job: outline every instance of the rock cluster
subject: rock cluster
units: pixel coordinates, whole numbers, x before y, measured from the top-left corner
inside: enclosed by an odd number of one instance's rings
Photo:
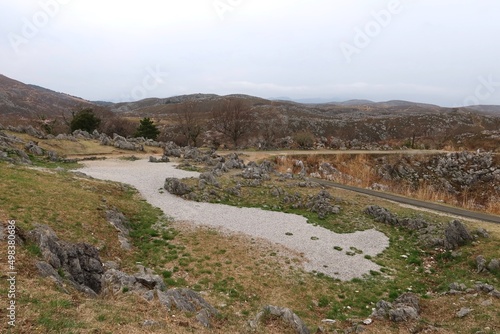
[[[437,246],[452,250],[465,245],[473,241],[473,237],[463,224],[457,220],[453,220],[445,226],[437,223],[432,224],[421,218],[405,218],[401,219],[386,209],[375,205],[366,208],[363,212],[378,222],[415,231],[418,233],[418,237],[421,243],[427,247],[435,247]]]
[[[459,195],[466,190],[470,193],[483,192],[485,196],[500,196],[500,167],[494,164],[493,159],[493,154],[485,152],[459,152],[436,155],[426,161],[421,161],[408,156],[395,163],[388,163],[386,158],[380,158],[374,167],[382,180],[395,181],[403,181],[409,183],[414,187],[418,187],[420,183],[424,182],[433,186],[438,191],[443,191],[450,194]]]
[[[41,131],[37,129],[30,125],[26,126],[18,125],[20,126],[9,126],[3,129],[13,132],[20,133],[25,133],[36,138],[41,139],[47,139],[47,136]]]
[[[115,268],[114,264],[104,264],[107,266],[112,266],[102,275],[103,291],[104,294],[114,294],[126,291],[135,292],[142,295],[146,300],[151,301],[154,297],[153,290],[157,289],[161,290],[165,290],[166,286],[161,277],[154,274],[151,270],[139,265],[137,266],[138,272],[131,275],[125,273]]]
[[[464,283],[460,283],[454,282],[448,286],[449,290],[445,293],[452,295],[469,294],[484,293],[489,295],[495,298],[500,298],[500,291],[492,285],[478,281],[475,282],[473,287],[467,287]]]
[[[241,174],[244,179],[251,180],[259,180],[263,181],[270,180],[270,173],[274,172],[274,167],[272,163],[268,161],[265,161],[258,165],[254,162],[250,162],[245,169]]]
[[[306,208],[310,211],[318,214],[318,218],[323,219],[327,217],[331,214],[336,214],[340,213],[340,206],[331,204],[332,196],[326,190],[322,190],[316,195],[308,198],[308,202],[306,204]]]
[[[175,310],[185,312],[196,313],[196,318],[204,327],[210,327],[210,320],[219,312],[197,293],[188,289],[172,289],[168,290],[162,278],[151,270],[141,265],[137,265],[138,271],[134,274],[128,274],[119,270],[119,266],[114,262],[102,263],[97,249],[89,244],[83,243],[75,244],[60,240],[52,229],[46,225],[40,225],[27,233],[19,233],[25,241],[34,243],[40,249],[43,259],[35,264],[42,276],[50,278],[64,290],[63,282],[69,282],[77,289],[94,297],[100,295],[104,297],[118,293],[132,292],[140,295],[148,301],[152,301],[157,296],[159,301],[168,311]],[[106,211],[107,218],[117,229],[125,233],[127,219],[115,209]]]
[[[483,255],[477,255],[476,260],[477,272],[479,273],[488,271],[493,273],[500,272],[500,259],[496,258],[490,259],[489,263]]]
[[[419,301],[418,296],[412,293],[405,293],[400,296],[392,303],[382,300],[376,303],[375,309],[371,316],[377,319],[383,319],[387,318],[394,322],[402,322],[414,320],[418,319],[420,310]]]
[[[21,139],[15,136],[12,136],[0,131],[0,161],[7,161],[12,163],[31,164],[31,161],[28,155],[23,151],[16,148],[16,144],[22,144],[23,142]]]

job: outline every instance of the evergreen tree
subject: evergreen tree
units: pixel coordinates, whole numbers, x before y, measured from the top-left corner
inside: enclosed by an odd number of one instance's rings
[[[144,117],[140,122],[140,124],[135,134],[135,137],[143,137],[147,139],[157,140],[156,139],[160,132],[157,127],[154,123],[150,118]]]
[[[70,123],[70,128],[72,132],[76,130],[83,130],[91,133],[98,128],[101,123],[101,119],[95,115],[92,108],[87,108],[79,111],[75,114],[73,112],[73,117]]]

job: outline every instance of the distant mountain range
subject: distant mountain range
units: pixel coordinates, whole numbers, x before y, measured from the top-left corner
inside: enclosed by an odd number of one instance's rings
[[[63,93],[53,91],[49,89],[20,82],[0,74],[0,115],[6,117],[57,117],[85,107],[106,107],[118,113],[126,113],[135,115],[148,114],[154,115],[167,114],[184,103],[202,103],[206,105],[207,110],[214,106],[221,101],[230,98],[245,100],[252,106],[284,109],[293,112],[316,113],[333,115],[354,112],[379,113],[384,114],[405,112],[410,113],[420,112],[427,113],[453,109],[430,104],[401,101],[374,102],[367,100],[352,100],[341,102],[332,102],[325,99],[302,99],[296,100],[286,97],[267,99],[241,94],[222,96],[211,94],[194,94],[161,98],[150,98],[134,102],[120,103],[114,103],[103,101],[90,101]],[[500,106],[477,105],[465,108],[476,112],[497,115],[500,115]],[[463,108],[453,108],[458,110]]]

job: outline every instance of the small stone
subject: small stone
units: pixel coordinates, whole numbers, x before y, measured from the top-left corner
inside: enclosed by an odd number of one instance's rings
[[[480,304],[483,306],[488,307],[486,306],[491,306],[493,302],[491,301],[493,300],[489,299],[484,301]]]
[[[325,319],[321,320],[321,322],[329,324],[333,324],[336,323],[336,320],[330,319]]]
[[[149,302],[153,300],[154,298],[154,291],[152,290],[150,290],[148,291],[143,294],[143,298]]]
[[[159,325],[159,323],[155,321],[151,320],[145,320],[142,325],[144,327],[151,327]]]
[[[492,259],[488,265],[487,268],[490,272],[500,271],[500,259],[495,259],[497,258],[493,259]]]
[[[480,272],[486,271],[486,259],[481,255],[479,255],[476,257],[477,273],[482,273]]]
[[[489,294],[494,297],[496,298],[500,298],[500,291],[496,290],[494,290],[489,293]]]
[[[458,318],[462,318],[466,316],[471,313],[472,309],[468,308],[461,308],[460,311],[457,312],[456,315]]]
[[[364,320],[363,323],[364,325],[368,325],[372,324],[373,320],[370,318],[368,318]]]

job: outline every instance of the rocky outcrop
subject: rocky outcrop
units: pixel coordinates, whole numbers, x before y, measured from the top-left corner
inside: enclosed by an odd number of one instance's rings
[[[200,185],[201,189],[203,186],[203,182],[205,185],[208,184],[214,186],[218,188],[220,187],[220,185],[214,173],[212,172],[204,172],[206,173],[201,173],[199,177],[201,186]]]
[[[25,152],[21,150],[16,148],[16,144],[20,144],[24,142],[19,138],[15,136],[9,135],[1,131],[0,132],[0,161],[6,161],[12,163],[31,164],[31,161],[29,157]]]
[[[128,240],[129,232],[129,222],[127,218],[119,211],[115,207],[110,209],[106,210],[106,218],[109,223],[118,231],[118,239],[120,243],[122,249],[126,250],[130,250],[131,246]]]
[[[167,158],[172,157],[180,158],[182,155],[182,151],[180,147],[174,143],[172,142],[167,142],[164,147],[164,151],[163,156]]]
[[[444,244],[445,248],[452,250],[470,243],[473,239],[471,235],[466,228],[460,221],[454,220],[448,224],[445,230],[445,240]]]
[[[182,196],[188,194],[192,191],[191,187],[190,187],[177,178],[167,178],[165,181],[164,185],[164,189],[168,191],[170,193],[178,196]]]
[[[63,277],[73,283],[76,288],[92,295],[100,294],[102,286],[101,283],[101,278],[104,271],[97,249],[95,247],[85,243],[74,244],[59,240],[59,239],[51,228],[45,225],[39,225],[33,230],[27,233],[27,239],[35,244],[40,248],[44,261],[36,264],[42,274],[53,276],[56,280],[61,281]],[[49,266],[54,269],[50,270]]]
[[[310,197],[305,207],[310,211],[318,214],[318,218],[323,219],[327,217],[331,214],[338,214],[340,211],[340,207],[337,205],[332,205],[331,202],[332,196],[325,190],[321,190],[317,195]]]
[[[421,218],[400,218],[386,209],[375,205],[367,207],[363,212],[378,222],[418,232],[418,237],[421,243],[427,247],[443,247],[449,250],[452,250],[467,244],[473,240],[473,238],[464,225],[459,220],[454,220],[446,226],[442,226],[441,224],[428,222]]]
[[[476,262],[477,270],[478,273],[484,272],[488,272],[495,273],[500,271],[500,259],[495,258],[491,259],[489,263],[488,262],[486,258],[482,255],[478,255],[476,258]]]
[[[245,169],[241,174],[244,179],[259,180],[270,180],[270,173],[274,172],[274,167],[272,163],[268,161],[265,161],[258,165],[254,162],[249,163]]]
[[[266,318],[277,318],[281,320],[285,325],[291,327],[298,334],[309,334],[310,332],[304,322],[294,312],[287,308],[277,307],[278,306],[266,305],[256,316],[253,320],[249,322],[250,327],[255,330],[258,329],[259,325],[265,322]]]
[[[159,290],[156,291],[158,297],[161,304],[169,310],[178,310],[184,312],[196,313],[196,320],[206,327],[210,327],[210,319],[217,315],[218,311],[197,293],[189,289],[171,289],[164,292]]]
[[[32,141],[29,141],[25,146],[25,150],[30,153],[36,156],[43,156],[44,154],[44,150],[40,147],[37,145],[39,144]]]
[[[131,275],[125,273],[117,269],[113,268],[108,269],[103,275],[102,278],[103,294],[115,294],[119,292],[134,292],[142,295],[146,300],[151,301],[155,295],[150,291],[156,289],[165,290],[166,286],[162,278],[158,275],[154,274],[151,270],[140,265],[137,265],[138,272]]]
[[[40,139],[46,139],[46,135],[41,131],[37,129],[30,125],[26,126],[18,125],[20,126],[8,126],[7,129],[8,130],[12,132],[23,133],[25,133],[33,137]]]
[[[376,303],[375,309],[371,316],[377,319],[389,319],[394,322],[404,322],[418,319],[420,310],[419,301],[418,296],[412,293],[406,293],[398,297],[393,303],[382,300]]]

